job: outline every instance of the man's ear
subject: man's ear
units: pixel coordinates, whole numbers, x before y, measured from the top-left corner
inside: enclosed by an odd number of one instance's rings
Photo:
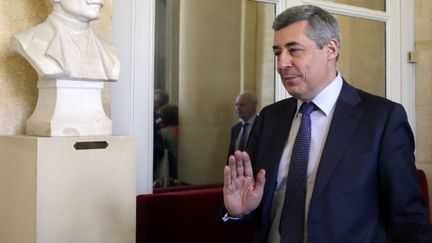
[[[328,60],[335,59],[336,59],[339,54],[339,44],[337,40],[335,39],[331,39],[327,45],[326,43],[327,52],[327,56]]]

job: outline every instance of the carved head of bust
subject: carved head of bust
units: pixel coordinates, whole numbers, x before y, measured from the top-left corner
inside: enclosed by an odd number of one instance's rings
[[[101,10],[104,4],[104,0],[51,0],[54,8],[53,12],[57,14],[62,15],[69,18],[75,19],[81,22],[89,22],[100,18],[101,14]]]
[[[30,63],[37,72],[39,77],[49,79],[91,80],[102,81],[113,81],[118,80],[120,65],[117,55],[116,49],[109,43],[95,34],[90,26],[89,22],[97,19],[101,17],[104,0],[51,0],[53,7],[53,11],[48,17],[46,21],[14,35],[10,42],[12,51],[19,53]]]

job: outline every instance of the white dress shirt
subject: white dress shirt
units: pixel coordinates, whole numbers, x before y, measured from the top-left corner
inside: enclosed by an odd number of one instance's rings
[[[312,196],[313,189],[319,163],[333,115],[336,102],[341,90],[343,81],[339,72],[337,77],[323,90],[311,100],[318,108],[311,113],[311,141],[309,158],[307,176],[306,197],[305,208],[305,232],[304,243],[307,239],[307,221],[311,196]],[[272,224],[267,242],[269,243],[280,242],[279,227],[281,213],[285,196],[286,182],[292,149],[300,124],[302,114],[298,112],[300,107],[303,102],[299,100],[297,106],[297,112],[294,118],[292,122],[290,132],[280,162],[277,179],[277,184],[274,197],[271,215],[272,219]]]

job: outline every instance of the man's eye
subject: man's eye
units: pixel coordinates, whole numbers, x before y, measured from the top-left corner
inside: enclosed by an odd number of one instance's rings
[[[301,49],[295,48],[291,48],[293,49],[289,49],[289,51],[290,55],[295,56],[299,56],[303,50]]]

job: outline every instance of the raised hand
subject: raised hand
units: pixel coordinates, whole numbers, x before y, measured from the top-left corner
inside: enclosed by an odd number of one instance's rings
[[[235,154],[229,157],[229,165],[226,165],[224,169],[224,185],[223,189],[224,201],[225,206],[231,216],[236,217],[240,217],[249,213],[257,208],[263,196],[263,192],[265,181],[265,170],[260,170],[255,181],[252,168],[251,162],[248,154],[245,152],[236,151]]]

